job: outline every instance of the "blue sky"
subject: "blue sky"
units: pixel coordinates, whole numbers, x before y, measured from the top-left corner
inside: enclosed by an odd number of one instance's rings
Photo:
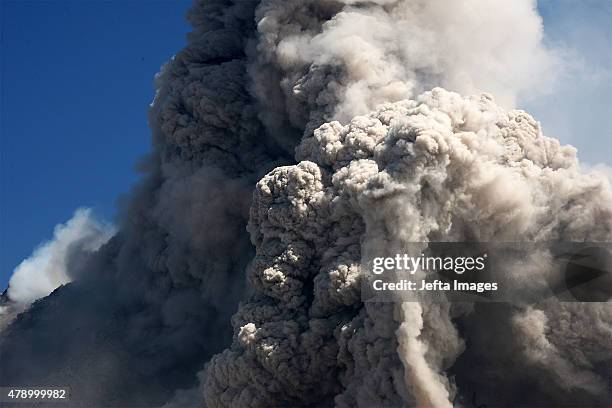
[[[41,241],[51,238],[54,226],[69,219],[77,207],[91,207],[99,217],[113,220],[117,198],[128,190],[138,176],[133,168],[136,162],[149,148],[149,134],[146,118],[147,107],[153,96],[153,77],[163,63],[182,47],[189,28],[184,17],[191,0],[153,1],[148,0],[76,1],[1,1],[2,36],[0,50],[1,87],[0,116],[0,288],[4,288],[12,271]],[[612,124],[600,125],[612,111],[612,26],[612,1],[541,0],[538,4],[545,21],[548,42],[557,44],[564,43],[580,63],[549,96],[519,103],[542,121],[546,132],[579,147],[582,159],[590,163],[605,162],[612,165]]]
[[[4,288],[14,267],[31,253],[36,245],[52,236],[54,226],[69,219],[78,206],[92,207],[98,216],[112,220],[118,196],[127,192],[137,177],[134,167],[136,160],[149,150],[149,134],[146,116],[147,107],[154,94],[153,79],[162,64],[186,43],[185,35],[190,29],[184,17],[191,1],[48,1],[1,1],[2,39],[0,51],[1,86],[0,127],[0,288]]]
[[[609,119],[612,108],[612,0],[538,0],[539,12],[544,20],[546,41],[558,47],[565,48],[569,65],[567,74],[558,83],[551,94],[532,101],[524,101],[520,107],[527,110],[542,123],[545,134],[555,137],[578,148],[580,160],[590,164],[605,163],[612,166],[612,123]]]

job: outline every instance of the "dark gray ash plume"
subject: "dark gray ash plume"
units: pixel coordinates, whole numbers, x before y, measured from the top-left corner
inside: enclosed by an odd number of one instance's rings
[[[604,407],[611,398],[605,382],[610,360],[612,304],[561,304],[554,301],[532,306],[454,304],[447,302],[397,303],[362,303],[360,295],[360,259],[364,252],[411,242],[475,239],[486,241],[519,236],[534,240],[610,240],[612,236],[612,193],[605,177],[581,173],[574,149],[542,135],[538,123],[525,112],[501,108],[490,95],[460,97],[490,91],[503,107],[511,108],[518,96],[548,85],[561,61],[542,44],[542,25],[533,1],[471,0],[466,2],[377,0],[200,1],[188,12],[193,28],[187,47],[165,66],[157,79],[158,90],[149,115],[154,148],[143,164],[144,178],[125,201],[117,235],[71,273],[75,280],[35,303],[0,334],[2,385],[67,384],[74,389],[76,406],[330,406],[467,406],[475,390],[479,399],[517,405],[576,403]]]
[[[117,234],[82,266],[69,272],[75,280],[36,303],[2,332],[0,341],[2,385],[66,384],[74,389],[75,404],[85,406],[160,406],[179,388],[189,388],[195,383],[197,372],[212,354],[222,349],[231,339],[230,318],[244,292],[244,270],[253,253],[245,228],[253,185],[266,171],[292,158],[265,131],[259,120],[255,101],[248,92],[247,58],[245,52],[254,24],[254,2],[207,1],[196,4],[188,16],[193,26],[188,46],[163,67],[157,79],[158,90],[150,112],[150,124],[153,134],[153,150],[143,163],[144,179],[124,201]]]

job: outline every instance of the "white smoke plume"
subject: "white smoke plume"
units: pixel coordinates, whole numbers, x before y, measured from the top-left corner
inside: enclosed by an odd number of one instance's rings
[[[15,269],[10,279],[7,291],[7,301],[3,307],[2,318],[4,325],[8,317],[27,308],[32,302],[48,295],[58,287],[71,281],[70,270],[76,268],[79,260],[88,257],[110,239],[115,231],[111,225],[98,221],[94,218],[90,209],[84,208],[78,208],[72,218],[64,224],[59,224],[55,227],[52,239],[43,243],[35,249],[31,256],[20,263]]]
[[[366,114],[380,104],[412,97],[435,86],[466,94],[478,94],[483,91],[492,92],[504,106],[512,107],[520,94],[542,92],[551,86],[562,67],[560,58],[555,51],[544,47],[542,21],[536,10],[536,1],[474,0],[450,3],[444,0],[382,1],[332,1],[268,0],[261,2],[256,11],[258,41],[251,66],[255,91],[264,105],[264,121],[276,122],[285,117],[295,126],[302,128],[310,121],[317,125],[332,119],[346,121],[358,114]]]
[[[539,92],[553,81],[560,64],[555,52],[542,45],[542,24],[532,0],[404,1],[267,0],[261,1],[197,0],[187,16],[194,27],[186,47],[161,69],[150,114],[153,148],[143,167],[145,176],[124,205],[117,235],[68,275],[78,278],[36,303],[0,335],[2,384],[69,384],[75,391],[73,403],[89,406],[183,406],[259,406],[416,406],[461,404],[475,388],[486,401],[494,388],[481,373],[505,379],[499,398],[520,404],[609,401],[600,384],[609,361],[607,337],[611,313],[607,305],[537,305],[532,311],[508,306],[424,302],[412,305],[360,302],[360,257],[369,251],[431,240],[576,239],[611,239],[610,186],[602,177],[580,173],[574,150],[542,135],[537,122],[526,113],[500,108],[489,95],[465,98],[434,86],[468,94],[491,92],[508,109],[520,94]],[[567,320],[592,323],[578,333],[553,316],[557,309]],[[531,393],[520,392],[527,383],[540,385]],[[578,342],[592,345],[583,352]]]

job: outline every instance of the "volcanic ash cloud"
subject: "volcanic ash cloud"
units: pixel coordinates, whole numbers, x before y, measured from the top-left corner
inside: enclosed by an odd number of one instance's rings
[[[257,252],[247,272],[253,293],[233,317],[234,335],[232,346],[214,357],[206,369],[204,388],[208,406],[334,405],[344,407],[394,406],[449,407],[462,398],[462,384],[480,384],[488,376],[505,375],[501,395],[519,390],[524,381],[534,381],[540,388],[513,401],[525,404],[544,401],[548,403],[611,401],[602,368],[610,364],[612,344],[612,303],[573,304],[548,301],[531,307],[487,305],[488,321],[475,324],[482,308],[437,301],[414,303],[362,303],[360,295],[360,265],[364,252],[411,242],[479,240],[484,241],[524,240],[609,241],[612,237],[612,191],[608,180],[601,175],[581,173],[574,149],[542,134],[538,123],[525,111],[501,109],[488,94],[470,98],[438,88],[410,100],[384,104],[370,114],[357,116],[345,125],[334,121],[321,125],[296,148],[298,164],[274,169],[256,184],[248,228]],[[479,343],[487,360],[487,372],[462,369],[461,356],[469,356],[472,342]],[[500,333],[511,329],[501,340],[485,339],[485,332]],[[456,327],[457,318],[467,322],[461,333]],[[501,361],[511,355],[514,362],[508,366]],[[485,385],[480,395],[487,398]]]
[[[466,308],[446,303],[405,305],[360,303],[359,264],[363,253],[414,241],[472,238],[486,240],[520,236],[526,239],[609,239],[610,189],[601,178],[580,175],[573,150],[541,136],[536,123],[524,113],[499,109],[489,97],[467,99],[439,90],[416,97],[438,85],[465,94],[493,93],[501,105],[508,107],[523,93],[533,94],[555,74],[559,60],[543,43],[543,25],[532,0],[407,1],[301,0],[196,0],[187,17],[193,27],[184,49],[162,68],[150,112],[153,150],[143,163],[144,176],[122,205],[116,235],[67,273],[75,280],[37,302],[0,334],[2,385],[42,383],[71,385],[75,404],[86,406],[160,406],[179,389],[193,389],[201,367],[209,406],[356,405],[448,404],[474,387],[480,391],[494,388],[472,372],[498,373],[509,395],[522,395],[518,378],[528,372],[541,383],[541,401],[562,400],[568,389],[588,403],[602,395],[600,367],[605,367],[609,310],[606,305],[556,306],[520,309],[493,307],[467,314]],[[174,402],[195,406],[193,390],[176,393]],[[516,366],[495,363],[503,351]],[[506,341],[492,348],[487,331]],[[569,336],[566,322],[585,324]],[[250,292],[245,290],[244,271],[249,263]],[[492,364],[479,370],[469,370],[484,359]],[[476,355],[463,343],[479,344]],[[247,224],[257,255],[244,230]],[[465,319],[461,333],[454,321]]]

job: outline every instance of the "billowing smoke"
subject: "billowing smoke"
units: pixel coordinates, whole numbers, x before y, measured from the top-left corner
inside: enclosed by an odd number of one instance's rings
[[[52,239],[43,243],[34,251],[30,257],[21,262],[14,271],[10,279],[5,301],[0,316],[2,320],[0,326],[4,327],[15,314],[22,311],[34,301],[48,295],[58,287],[71,281],[70,273],[80,267],[79,262],[88,257],[110,239],[115,232],[112,226],[98,221],[94,218],[90,209],[81,208],[76,210],[72,218],[64,224],[59,224],[55,227]]]
[[[362,303],[360,265],[365,251],[402,247],[402,243],[436,241],[610,241],[612,237],[612,189],[606,177],[580,172],[574,149],[542,135],[539,124],[524,111],[504,111],[488,95],[468,98],[437,88],[412,100],[384,104],[371,114],[356,117],[344,126],[338,122],[325,123],[304,139],[297,149],[298,164],[274,169],[257,184],[248,227],[257,253],[247,272],[255,292],[234,317],[235,338],[231,348],[214,357],[206,370],[205,389],[208,406],[294,406],[297,402],[315,405],[452,407],[455,401],[471,397],[461,392],[475,388],[484,400],[499,401],[499,394],[488,394],[486,382],[474,388],[471,384],[489,381],[497,375],[503,382],[497,386],[509,394],[500,401],[514,407],[538,403],[560,406],[565,402],[593,406],[610,400],[605,368],[612,360],[612,305],[608,303],[577,304],[551,301],[531,307],[502,308],[486,303],[488,319],[459,332],[459,326],[480,318],[478,309],[465,311],[465,305],[429,300],[391,304]],[[477,352],[487,356],[482,371],[453,365],[469,343],[480,342]],[[525,381],[539,384],[528,394],[518,392]],[[498,330],[508,332],[492,338],[486,334]],[[513,365],[509,368],[504,360],[512,356]],[[445,372],[457,368],[454,379]]]
[[[477,94],[483,91],[492,92],[504,105],[512,106],[520,94],[544,91],[552,84],[561,67],[558,54],[542,45],[542,22],[535,9],[535,2],[528,0],[515,2],[476,0],[458,2],[413,0],[335,1],[268,0],[261,2],[256,11],[257,41],[249,73],[254,77],[253,89],[263,105],[261,116],[273,129],[285,120],[300,129],[332,119],[347,121],[356,115],[368,113],[381,103],[398,101],[438,86],[468,94]]]
[[[145,175],[123,206],[117,235],[68,274],[76,279],[35,304],[5,329],[0,338],[2,385],[66,384],[72,386],[75,404],[85,406],[157,406],[163,404],[225,406],[447,406],[469,399],[474,389],[487,402],[495,389],[505,401],[523,403],[577,401],[591,404],[608,399],[602,386],[609,355],[610,307],[605,304],[544,304],[531,307],[453,304],[449,302],[395,303],[362,303],[360,293],[360,260],[364,253],[409,243],[441,240],[566,239],[611,239],[610,184],[601,177],[581,174],[573,149],[541,135],[538,124],[527,113],[499,108],[489,95],[465,98],[437,87],[469,94],[491,91],[504,107],[511,107],[518,96],[548,87],[560,63],[554,52],[542,45],[542,25],[532,0],[409,1],[264,1],[198,0],[187,16],[194,27],[186,47],[164,66],[157,79],[158,90],[149,114],[154,148],[142,167]],[[501,386],[486,383],[493,377],[503,382]]]

